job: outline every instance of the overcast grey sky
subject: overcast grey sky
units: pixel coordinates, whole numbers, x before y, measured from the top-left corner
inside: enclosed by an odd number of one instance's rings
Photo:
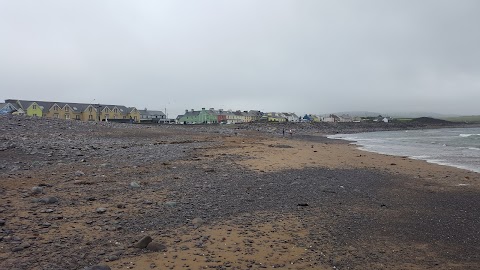
[[[192,1],[50,0],[0,0],[0,98],[86,102],[99,102],[163,110],[166,106],[170,117],[192,108],[257,109],[264,111],[293,111],[299,113],[323,113],[340,111],[365,110],[381,112],[427,111],[462,114],[480,114],[480,0],[322,0]]]

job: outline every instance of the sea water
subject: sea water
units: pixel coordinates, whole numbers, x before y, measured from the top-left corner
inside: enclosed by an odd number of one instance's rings
[[[353,141],[353,144],[359,145],[359,149],[383,154],[401,156],[407,156],[414,159],[418,159],[433,163],[444,165],[480,172],[480,128],[449,128],[445,129],[433,129],[417,130],[395,131],[372,132],[352,134],[340,134],[328,136],[329,138]]]

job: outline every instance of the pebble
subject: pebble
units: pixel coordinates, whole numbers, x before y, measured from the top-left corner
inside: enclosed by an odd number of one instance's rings
[[[139,183],[134,181],[133,180],[130,184],[130,187],[135,188],[140,188],[141,187]]]
[[[194,218],[191,222],[193,225],[197,227],[204,223],[204,220],[201,218]]]
[[[100,214],[103,213],[104,213],[108,210],[106,208],[100,207],[96,209],[95,212]]]
[[[171,207],[175,207],[177,204],[177,202],[173,201],[168,201],[164,204],[167,206]]]
[[[32,194],[39,194],[43,193],[43,188],[38,186],[33,186],[31,190]]]
[[[4,219],[0,219],[0,226],[4,226],[6,222]]]

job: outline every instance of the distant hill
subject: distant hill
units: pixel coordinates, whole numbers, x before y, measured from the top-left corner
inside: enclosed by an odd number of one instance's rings
[[[442,117],[442,119],[449,121],[455,122],[472,123],[480,123],[480,115],[473,115],[469,116],[465,116],[449,117]]]
[[[410,121],[410,123],[414,123],[429,124],[445,124],[452,123],[449,121],[428,117],[422,117],[418,118],[415,118]]]
[[[458,117],[458,115],[443,114],[439,113],[429,112],[399,112],[385,113],[366,111],[344,111],[346,112],[341,112],[333,113],[337,115],[347,114],[354,117],[356,116],[359,117],[375,117],[379,115],[392,117],[395,118],[418,118],[422,117],[439,118],[444,119],[450,117]]]
[[[349,115],[353,117],[375,117],[379,115],[383,115],[382,113],[366,111],[347,111],[343,112],[337,112],[332,114],[339,115],[339,116],[342,115],[346,114]]]
[[[395,113],[391,113],[387,115],[394,118],[419,118],[423,117],[438,118],[455,117],[459,115],[444,114],[432,112],[393,112]]]

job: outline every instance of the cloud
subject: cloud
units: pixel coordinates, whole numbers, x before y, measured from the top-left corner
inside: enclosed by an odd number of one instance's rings
[[[289,111],[317,113],[351,110],[394,111],[420,110],[464,114],[480,113],[477,102],[479,98],[480,34],[474,29],[480,22],[477,12],[480,8],[479,1],[352,1],[192,1],[75,1],[0,1],[0,34],[6,42],[0,43],[0,89],[4,98],[16,98],[89,102],[94,99],[107,103],[162,109],[169,103],[171,113],[182,113],[185,109],[207,107],[227,107],[244,110]]]

